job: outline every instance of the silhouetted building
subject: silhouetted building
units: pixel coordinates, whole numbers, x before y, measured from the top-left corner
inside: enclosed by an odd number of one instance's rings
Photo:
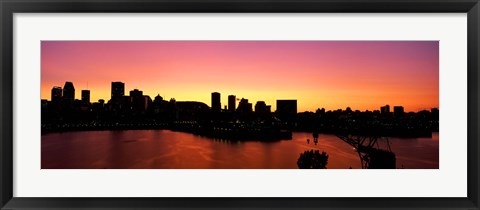
[[[124,96],[125,92],[125,84],[121,82],[112,82],[111,87],[111,99],[119,99]]]
[[[388,105],[384,105],[386,106],[382,106],[380,109],[380,113],[382,114],[385,114],[390,113],[390,106]]]
[[[129,108],[129,104],[128,104],[130,101],[129,97],[125,97],[125,84],[122,82],[117,82],[112,82],[111,85],[111,98],[109,102],[109,105],[110,109],[114,115],[118,114],[121,110],[125,111]]]
[[[139,97],[143,96],[143,91],[137,89],[133,89],[135,90],[130,91],[130,96],[133,97]]]
[[[286,114],[293,115],[297,114],[297,100],[277,100],[277,113],[282,114]]]
[[[228,98],[228,110],[231,111],[235,111],[236,109],[236,96],[234,95],[229,95]]]
[[[216,92],[213,92],[211,95],[212,110],[215,111],[220,111],[221,109],[221,104],[220,99],[221,101],[221,97],[220,93]]]
[[[432,108],[431,110],[432,120],[437,121],[439,120],[439,109],[437,108]]]
[[[163,96],[162,98],[158,93],[157,97],[156,95],[153,102],[153,113],[158,114],[159,114],[166,111],[167,104],[166,106],[166,104],[167,102],[163,100]]]
[[[61,101],[62,97],[62,93],[63,91],[61,87],[55,86],[54,86],[51,91],[51,101],[53,102],[57,102]]]
[[[277,108],[276,113],[278,117],[282,120],[290,121],[294,119],[297,113],[297,100],[277,100]]]
[[[208,105],[204,103],[200,102],[188,101],[178,101],[176,102],[177,114],[177,119],[182,120],[194,120],[202,116],[202,113],[206,113],[209,109]]]
[[[148,106],[148,99],[143,95],[143,91],[137,89],[133,89],[135,90],[130,91],[130,98],[133,111],[142,112],[147,110]]]
[[[70,101],[74,101],[75,97],[75,89],[73,83],[67,81],[64,86],[63,91],[63,99],[66,100]]]
[[[252,108],[252,104],[248,102],[248,99],[246,99],[242,98],[239,103],[237,110],[237,112],[244,113],[248,113],[253,112]]]
[[[209,107],[208,105],[202,102],[190,101],[178,101],[177,100],[176,105],[179,110],[186,111],[186,110],[191,111],[208,111]]]
[[[41,99],[41,108],[42,110],[47,108],[48,104],[48,100],[44,99]]]
[[[267,113],[267,106],[265,102],[263,101],[257,101],[257,102],[255,106],[255,113],[262,114]]]
[[[163,97],[162,97],[158,94],[159,95],[155,96],[154,101],[154,103],[161,103],[163,101]]]
[[[90,90],[82,90],[81,93],[81,98],[83,103],[90,103]]]
[[[99,99],[98,102],[95,102],[91,104],[92,106],[92,111],[98,116],[96,117],[100,117],[104,111],[105,100],[101,99]]]
[[[403,116],[404,112],[404,107],[402,106],[394,106],[393,108],[394,116],[397,117]]]
[[[145,109],[146,111],[150,109],[149,108],[153,102],[150,96],[146,95],[144,95],[145,103]]]

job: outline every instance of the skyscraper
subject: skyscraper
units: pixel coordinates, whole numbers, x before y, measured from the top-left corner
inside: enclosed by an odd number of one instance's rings
[[[90,103],[90,90],[82,90],[81,93],[81,98],[83,103]]]
[[[404,112],[404,107],[402,106],[394,106],[393,108],[394,116],[397,117],[403,116]]]
[[[53,101],[57,102],[61,100],[62,96],[62,91],[63,91],[61,87],[55,86],[54,86],[51,91],[51,101]]]
[[[211,95],[212,111],[220,111],[221,109],[221,104],[220,99],[221,101],[221,97],[220,93],[216,92],[213,92]]]
[[[63,90],[63,98],[64,100],[73,101],[75,98],[75,90],[74,86],[72,82],[66,81]]]
[[[265,102],[263,101],[257,101],[256,105],[255,106],[255,113],[262,114],[266,113],[267,111],[267,106]]]
[[[143,91],[137,89],[133,89],[135,90],[130,91],[130,98],[132,106],[132,109],[135,111],[141,112],[146,110],[147,108],[147,103],[148,99],[143,95]]]
[[[125,84],[122,82],[112,82],[111,87],[111,99],[118,100],[124,96],[125,94]]]
[[[236,109],[236,96],[234,95],[229,95],[228,98],[228,110],[231,111],[235,111]]]
[[[388,105],[384,105],[386,106],[382,106],[380,109],[381,113],[382,114],[390,113],[390,106]]]
[[[112,82],[111,85],[111,98],[109,102],[111,105],[111,110],[114,114],[118,114],[120,111],[129,109],[129,98],[125,96],[125,84],[122,82],[116,81],[118,82]]]

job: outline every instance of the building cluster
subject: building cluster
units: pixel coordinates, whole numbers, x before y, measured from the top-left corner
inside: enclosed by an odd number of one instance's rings
[[[221,108],[221,93],[217,92],[213,92],[211,95],[211,110],[214,112],[227,112],[250,113],[254,113],[260,115],[272,114],[271,105],[267,105],[264,101],[257,101],[254,107],[252,103],[250,103],[248,99],[243,98],[239,99],[234,95],[228,95],[228,106],[224,106],[223,111]],[[277,100],[276,102],[277,109],[275,113],[281,118],[293,116],[297,114],[297,100]],[[236,105],[236,100],[239,100],[238,107]]]
[[[323,108],[313,112],[304,112],[298,113],[297,106],[297,100],[276,100],[276,110],[272,113],[271,106],[262,101],[256,101],[255,106],[245,98],[238,99],[235,95],[228,95],[227,105],[222,108],[221,99],[221,93],[217,92],[211,93],[211,102],[210,106],[202,102],[190,101],[177,101],[173,98],[167,101],[158,94],[153,100],[138,89],[133,89],[126,96],[125,83],[117,81],[111,83],[111,96],[107,103],[103,99],[90,103],[90,90],[81,90],[81,100],[75,99],[75,88],[72,82],[67,81],[63,88],[55,86],[51,91],[51,101],[42,100],[42,130],[63,130],[73,126],[88,126],[81,129],[87,129],[101,125],[113,127],[132,125],[140,126],[144,124],[178,126],[178,122],[185,122],[192,123],[206,127],[214,124],[216,128],[231,128],[234,124],[256,128],[263,127],[269,125],[280,129],[329,132],[333,133],[346,130],[366,130],[374,128],[378,130],[384,130],[396,135],[408,133],[413,136],[419,136],[428,135],[429,132],[438,130],[439,113],[438,108],[434,108],[429,111],[425,110],[416,113],[410,112],[406,113],[402,106],[394,106],[392,112],[389,105],[381,106],[379,110],[361,112],[348,107],[344,110],[327,111]],[[189,129],[188,126],[181,129]]]
[[[66,81],[62,90],[62,87],[54,86],[51,91],[51,101],[42,100],[42,108],[49,108],[48,110],[52,112],[62,112],[62,114],[69,114],[69,112],[82,111],[86,112],[95,110],[98,111],[108,108],[109,111],[116,112],[124,111],[137,112],[145,112],[152,101],[150,97],[142,94],[144,93],[137,89],[131,90],[129,96],[125,95],[125,84],[121,82],[112,82],[111,91],[111,99],[105,104],[105,100],[101,99],[96,102],[91,103],[90,98],[90,90],[81,90],[81,100],[75,99],[75,88],[72,82]]]
[[[394,106],[393,109],[393,115],[396,116],[403,116],[405,112],[403,106]],[[391,113],[390,108],[390,107],[387,103],[387,105],[380,107],[380,110],[381,114],[389,114]]]
[[[90,100],[90,90],[81,90],[81,100],[75,99],[75,88],[72,82],[67,81],[63,88],[55,86],[51,91],[51,101],[42,100],[42,109],[43,115],[42,120],[61,119],[61,120],[77,118],[78,119],[89,118],[110,118],[121,117],[125,118],[132,117],[162,117],[168,120],[179,119],[195,119],[205,113],[215,116],[228,116],[229,119],[238,116],[244,117],[249,116],[255,116],[268,117],[272,116],[271,105],[267,105],[264,101],[257,101],[254,107],[246,98],[239,99],[234,95],[228,95],[228,105],[222,109],[221,98],[221,94],[217,92],[211,93],[211,105],[210,107],[204,103],[192,101],[177,101],[173,98],[168,101],[164,100],[159,94],[152,100],[150,96],[143,94],[143,91],[136,89],[131,90],[127,96],[125,93],[125,83],[117,81],[111,83],[111,96],[107,103],[104,98],[92,103]],[[293,119],[297,112],[297,100],[277,100],[277,109],[275,114],[281,119],[287,120]]]
[[[54,86],[51,91],[51,102],[69,101],[73,102],[75,99],[75,89],[73,83],[67,81],[65,84],[63,90],[62,87]],[[90,103],[90,90],[81,90],[81,101],[84,103]]]
[[[404,107],[402,106],[393,106],[393,112],[391,112],[390,107],[390,105],[386,104],[388,105],[382,106],[380,108],[379,113],[383,115],[396,117],[398,118],[405,117],[407,113],[404,111]],[[433,122],[434,121],[438,121],[439,115],[439,109],[437,108],[431,108],[429,113],[432,117]],[[417,113],[423,113],[428,112],[427,110],[423,110],[419,112]],[[409,113],[410,115],[414,113]],[[373,111],[376,112],[378,111]]]

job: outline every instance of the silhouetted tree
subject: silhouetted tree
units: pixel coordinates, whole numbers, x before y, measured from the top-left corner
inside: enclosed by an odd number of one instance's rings
[[[297,160],[297,164],[298,168],[303,169],[326,169],[326,165],[328,164],[328,156],[326,152],[322,151],[322,153],[319,152],[319,150],[312,150],[308,151],[308,150],[302,153],[301,152],[299,159]]]

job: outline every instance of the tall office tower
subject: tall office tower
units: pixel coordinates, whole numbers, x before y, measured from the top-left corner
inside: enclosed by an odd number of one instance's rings
[[[235,111],[236,109],[236,96],[234,95],[229,95],[228,98],[228,110],[231,111]]]
[[[90,90],[81,90],[81,98],[83,103],[90,103]]]
[[[75,98],[75,90],[74,86],[72,82],[66,81],[63,90],[63,98],[64,100],[73,101]]]
[[[382,106],[380,109],[381,111],[381,115],[382,114],[390,113],[390,106],[388,105],[384,105],[386,106]]]
[[[51,99],[52,103],[53,101],[57,102],[61,100],[62,96],[62,92],[63,92],[62,88],[57,86],[54,86],[51,91]]]
[[[211,94],[212,106],[211,104],[212,108],[212,111],[220,111],[221,109],[221,101],[220,103],[221,98],[220,93],[216,92],[214,92]]]
[[[111,85],[111,99],[118,100],[124,96],[125,94],[125,84],[122,82],[118,82],[112,82]]]

